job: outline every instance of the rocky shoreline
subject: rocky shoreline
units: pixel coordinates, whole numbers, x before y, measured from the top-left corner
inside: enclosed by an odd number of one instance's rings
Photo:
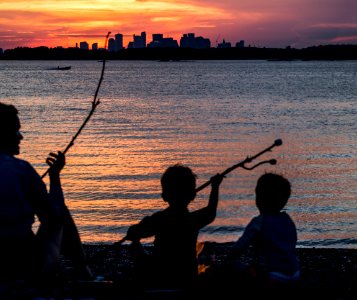
[[[303,298],[314,299],[318,298],[329,299],[356,299],[357,293],[357,249],[321,248],[299,248],[298,252],[301,263],[301,282],[299,286],[298,295],[299,299]],[[112,290],[106,289],[99,293],[103,299],[132,299],[133,293],[129,290],[133,288],[130,281],[133,267],[128,245],[117,247],[113,245],[92,245],[86,244],[84,247],[88,259],[88,263],[96,279],[97,285],[102,287],[112,285]],[[208,270],[219,269],[224,262],[230,247],[230,243],[220,243],[206,242],[199,256],[199,261]],[[208,289],[203,286],[203,290],[208,290],[217,292],[222,288],[218,285],[222,283],[219,277],[214,275],[205,283]],[[233,290],[240,291],[244,290],[237,281]],[[249,252],[246,256],[242,257],[242,262],[248,262],[251,258]],[[163,298],[162,294],[160,299],[173,299],[166,294]],[[93,286],[93,283],[87,286],[88,294]],[[148,245],[146,249],[149,253],[153,247]],[[286,295],[289,300],[294,295]],[[212,290],[212,285],[217,287]],[[223,290],[218,293],[224,294]],[[107,294],[103,293],[105,291],[109,292]],[[145,298],[149,298],[147,294]]]

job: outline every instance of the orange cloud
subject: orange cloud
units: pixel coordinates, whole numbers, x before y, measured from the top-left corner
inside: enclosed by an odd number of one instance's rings
[[[96,0],[89,1],[81,0],[65,0],[51,1],[37,0],[33,1],[15,0],[3,0],[0,6],[0,48],[12,48],[18,46],[74,46],[76,42],[82,41],[103,43],[105,34],[110,30],[113,34],[120,32],[126,36],[126,42],[130,41],[132,36],[146,30],[149,40],[152,33],[162,33],[178,40],[183,33],[194,32],[215,41],[218,36],[234,43],[242,39],[250,43],[257,41],[263,46],[284,46],[288,45],[305,46],[322,42],[327,43],[344,39],[348,41],[355,42],[357,20],[355,14],[357,4],[355,0],[326,0],[322,6],[320,2],[307,0],[273,0],[269,1],[253,0],[227,0],[223,1],[207,0]],[[336,29],[341,23],[350,24],[349,28],[340,33]],[[319,28],[317,24],[328,24],[326,28]]]
[[[66,1],[50,2],[46,1],[5,1],[0,8],[1,15],[7,17],[0,17],[0,26],[9,30],[11,34],[2,36],[1,42],[11,44],[12,36],[17,36],[15,44],[19,43],[22,38],[20,32],[31,27],[31,31],[36,37],[31,41],[24,38],[22,46],[37,46],[45,44],[49,46],[61,45],[70,46],[75,44],[74,35],[78,38],[95,36],[103,32],[103,36],[107,31],[118,32],[129,35],[147,30],[148,34],[161,32],[177,38],[194,25],[203,26],[207,24],[207,19],[211,20],[211,27],[215,19],[232,18],[231,14],[213,7],[198,7],[190,3],[182,4],[174,1],[170,2],[160,1],[146,1],[142,2],[130,0],[114,1]],[[94,42],[94,38],[87,41]],[[62,38],[67,35],[67,40]],[[23,10],[17,10],[20,6]]]

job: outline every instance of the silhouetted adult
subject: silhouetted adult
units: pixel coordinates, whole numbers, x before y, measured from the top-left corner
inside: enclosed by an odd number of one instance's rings
[[[49,193],[41,178],[32,166],[27,161],[14,157],[20,153],[20,143],[23,137],[20,131],[20,122],[17,109],[12,105],[0,103],[0,238],[1,242],[0,253],[0,282],[10,282],[16,280],[27,280],[35,282],[45,280],[57,270],[59,255],[65,253],[75,260],[76,264],[83,274],[90,276],[90,272],[85,263],[85,257],[76,227],[65,204],[60,179],[60,173],[65,164],[65,157],[63,153],[51,153],[45,162],[51,167],[49,172],[50,182],[50,188]],[[36,216],[39,222],[38,231],[34,233],[33,226]]]
[[[162,193],[163,200],[168,203],[168,207],[149,216],[145,217],[137,224],[131,226],[128,230],[127,235],[127,239],[133,241],[132,246],[137,252],[137,258],[142,267],[141,269],[143,282],[152,287],[178,289],[184,291],[190,291],[196,282],[198,275],[198,266],[196,250],[196,246],[199,230],[215,220],[219,194],[219,187],[223,178],[219,173],[211,179],[211,191],[208,204],[206,207],[190,212],[188,208],[189,203],[194,200],[196,193],[196,176],[190,168],[178,164],[168,168],[161,177]],[[153,256],[145,260],[145,256],[140,251],[140,239],[149,237],[154,236],[154,243]]]

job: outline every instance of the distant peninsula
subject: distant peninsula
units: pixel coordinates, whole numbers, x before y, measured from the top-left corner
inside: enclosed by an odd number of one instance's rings
[[[18,47],[13,49],[9,49],[0,52],[0,60],[101,60],[105,58],[107,60],[146,60],[169,61],[196,60],[270,60],[274,61],[309,60],[357,60],[357,45],[321,45],[298,49],[290,47],[282,48],[250,47],[210,48],[201,49],[185,48],[138,48],[124,49],[114,52],[101,49],[97,50],[89,50],[77,48],[67,48],[59,47],[51,48],[42,46],[33,48],[25,47]]]

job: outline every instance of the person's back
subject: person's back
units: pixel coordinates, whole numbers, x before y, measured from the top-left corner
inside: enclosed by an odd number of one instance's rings
[[[280,272],[289,275],[293,275],[298,270],[299,266],[296,254],[296,249],[297,235],[295,225],[289,215],[283,211],[276,214],[265,214],[261,215],[262,220],[260,241],[258,243],[255,248],[260,259],[259,264],[262,267],[266,268],[267,271],[272,272]]]
[[[271,173],[267,173],[259,177],[256,188],[256,205],[259,210],[260,214],[252,219],[245,229],[243,234],[234,245],[229,257],[242,254],[251,246],[256,256],[257,262],[256,271],[259,276],[265,283],[270,282],[282,282],[280,283],[294,282],[300,277],[299,264],[299,260],[296,252],[297,234],[295,224],[289,215],[285,212],[281,211],[285,206],[291,194],[291,189],[289,181],[279,175]]]
[[[184,286],[196,280],[197,274],[196,243],[200,227],[199,228],[187,209],[180,211],[168,207],[167,209],[156,213],[144,220],[141,225],[155,228],[155,236],[153,254],[153,267],[159,284],[163,286]]]
[[[218,199],[218,189],[223,177],[217,175],[212,178],[212,188],[209,203],[206,207],[192,212],[188,211],[188,205],[196,197],[196,177],[189,168],[181,165],[174,165],[166,170],[161,179],[162,191],[162,199],[170,205],[166,209],[157,212],[150,216],[146,217],[139,223],[130,227],[127,234],[127,238],[133,242],[138,241],[142,238],[155,236],[154,245],[152,267],[151,273],[155,273],[155,280],[159,285],[180,288],[190,286],[197,280],[198,272],[198,266],[196,252],[196,246],[199,230],[213,221],[216,215]]]
[[[33,206],[37,198],[45,198],[45,188],[43,183],[32,167],[25,161],[3,153],[0,153],[0,188],[1,192],[0,211],[0,217],[2,221],[0,233],[0,238],[11,237],[25,235],[32,233],[32,225],[34,222],[34,218],[35,212]],[[30,203],[32,199],[34,203]]]

